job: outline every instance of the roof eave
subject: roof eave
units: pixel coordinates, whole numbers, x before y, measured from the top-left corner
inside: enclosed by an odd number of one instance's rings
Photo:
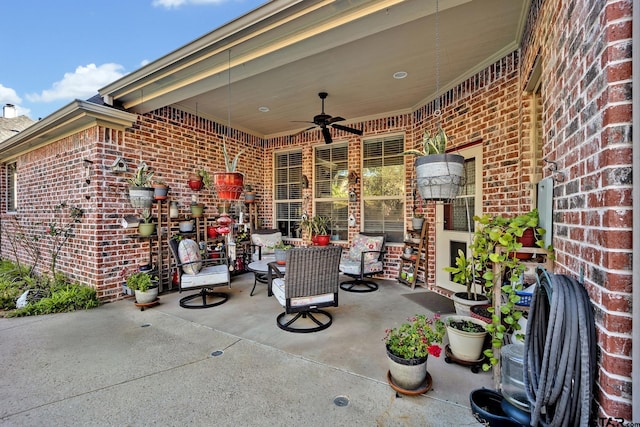
[[[22,153],[54,141],[79,130],[90,126],[99,124],[116,129],[124,129],[133,125],[137,119],[137,115],[111,107],[80,100],[74,100],[50,115],[4,141],[0,142],[0,161],[6,161]]]

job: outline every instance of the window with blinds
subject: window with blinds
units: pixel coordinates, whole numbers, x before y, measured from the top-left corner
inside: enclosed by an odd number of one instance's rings
[[[404,136],[390,136],[386,137],[365,140],[363,144],[363,156],[362,183],[363,203],[362,218],[365,232],[385,232],[389,242],[402,242],[404,234],[404,186],[405,178],[404,157],[402,153],[404,149]]]
[[[475,158],[465,159],[464,165],[465,183],[462,187],[459,196],[450,204],[444,204],[444,223],[443,227],[445,230],[471,232],[475,232],[475,224],[472,217],[475,211],[476,179],[476,163]],[[467,216],[467,212],[471,212],[471,217]]]
[[[314,153],[314,215],[330,218],[330,234],[332,240],[347,240],[348,226],[348,148],[346,143],[336,143],[317,147]]]
[[[274,169],[275,219],[276,226],[282,233],[284,237],[298,238],[301,237],[298,228],[300,219],[302,215],[302,154],[301,150],[277,153],[275,155]]]
[[[15,212],[17,208],[17,166],[15,162],[8,164],[7,169],[7,212]]]

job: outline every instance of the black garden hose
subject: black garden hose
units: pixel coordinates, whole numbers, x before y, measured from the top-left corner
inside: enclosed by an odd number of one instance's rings
[[[588,425],[596,370],[596,348],[595,323],[590,300],[584,287],[571,277],[564,275],[555,275],[542,271],[538,285],[532,299],[526,333],[523,365],[525,386],[531,406],[531,426],[583,426]]]

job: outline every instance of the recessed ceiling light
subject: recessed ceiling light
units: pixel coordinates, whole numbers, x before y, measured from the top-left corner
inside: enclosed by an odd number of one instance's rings
[[[262,106],[258,108],[259,111],[265,113],[270,111],[270,109],[269,108],[265,106]]]
[[[407,77],[408,73],[405,71],[398,71],[394,73],[393,76],[394,79],[402,79],[406,77]]]

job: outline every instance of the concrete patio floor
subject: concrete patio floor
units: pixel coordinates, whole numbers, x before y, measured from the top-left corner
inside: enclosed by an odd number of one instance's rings
[[[381,286],[377,292],[362,294],[340,291],[339,307],[327,309],[333,314],[333,325],[325,331],[309,334],[294,334],[278,329],[275,318],[283,310],[260,283],[254,296],[249,295],[254,282],[252,273],[233,277],[231,289],[216,288],[230,294],[229,301],[220,306],[198,310],[181,309],[177,301],[186,294],[171,293],[160,295],[160,305],[141,311],[128,299],[87,311],[14,319],[0,318],[0,359],[4,368],[0,383],[0,426],[47,426],[244,425],[267,426],[292,425],[319,426],[445,426],[478,425],[469,408],[468,394],[474,389],[493,386],[491,373],[472,373],[468,367],[445,363],[444,354],[439,358],[429,357],[428,369],[433,381],[432,389],[420,396],[397,395],[387,382],[387,360],[382,339],[386,328],[397,326],[412,314],[429,313],[426,306],[448,311],[452,305],[423,289],[412,290],[392,281],[377,281]]]

